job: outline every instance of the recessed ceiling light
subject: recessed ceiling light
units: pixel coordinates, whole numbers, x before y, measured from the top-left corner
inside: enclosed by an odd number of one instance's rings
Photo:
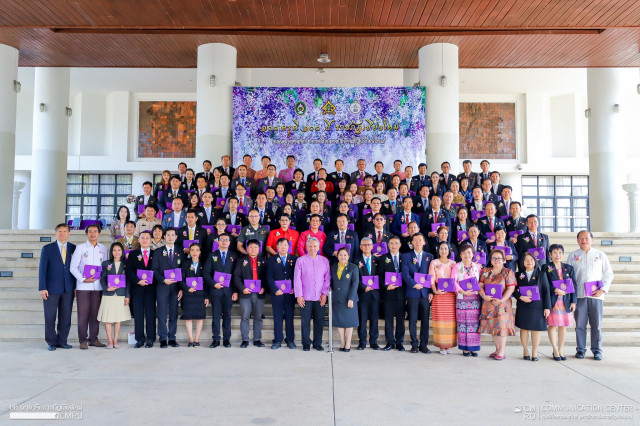
[[[317,61],[321,63],[327,63],[331,62],[331,58],[330,60],[329,57],[327,53],[321,53]]]

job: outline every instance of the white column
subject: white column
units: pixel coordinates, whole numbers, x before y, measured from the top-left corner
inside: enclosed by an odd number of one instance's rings
[[[622,142],[628,140],[624,132],[620,111],[625,107],[622,103],[625,88],[622,82],[620,69],[611,68],[588,68],[587,73],[587,89],[589,109],[588,127],[589,147],[589,185],[590,225],[592,231],[605,232],[626,232],[626,220],[620,220],[627,214],[611,207],[618,205],[624,198],[622,187],[625,177],[621,159],[624,148]]]
[[[0,187],[0,200],[4,200],[0,205],[0,229],[10,229],[12,225],[12,209],[13,203],[6,201],[13,199],[13,187],[15,163],[15,139],[17,94],[14,90],[14,81],[17,80],[19,51],[15,48],[0,44],[0,153],[0,181],[4,183]]]
[[[452,168],[452,173],[458,173],[461,167],[459,163],[459,87],[458,64],[458,46],[447,43],[435,43],[419,48],[419,76],[420,84],[426,87],[426,157],[429,171],[440,171],[440,164],[445,161],[450,161]],[[443,87],[441,77],[446,75],[446,86]]]
[[[30,202],[31,180],[31,170],[25,171],[16,171],[14,177],[14,184],[16,183],[23,184],[18,202],[19,204],[17,208],[18,213],[17,216],[17,222],[14,223],[14,229],[29,229]],[[14,210],[14,216],[16,215]]]
[[[69,103],[70,72],[68,68],[35,68],[35,75],[33,129],[33,140],[31,186],[30,229],[51,229],[59,223],[65,222],[67,161],[68,143],[68,118],[65,114],[65,110]]]
[[[25,182],[15,181],[13,183],[13,200],[12,207],[13,205],[12,218],[12,229],[18,229],[19,215],[19,207],[20,199],[22,194],[22,190],[25,186]]]
[[[214,167],[220,164],[220,159],[224,154],[232,155],[232,92],[236,79],[236,62],[237,52],[235,48],[226,44],[211,43],[198,46],[197,69],[197,112],[196,135],[196,165],[207,159],[213,163]],[[211,76],[215,76],[215,86],[211,85]]]
[[[634,184],[626,184],[622,185],[623,189],[628,195],[630,208],[629,212],[630,224],[630,228],[629,232],[635,233],[640,231],[640,184]]]

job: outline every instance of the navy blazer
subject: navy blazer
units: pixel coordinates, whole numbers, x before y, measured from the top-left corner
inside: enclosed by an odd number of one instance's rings
[[[323,247],[323,251],[330,263],[337,263],[338,259],[332,255],[335,250],[335,244],[339,244],[339,230],[335,230],[328,233]],[[345,233],[345,244],[350,244],[349,258],[352,259],[359,254],[360,241],[357,232],[347,229]]]
[[[553,308],[558,300],[558,296],[555,292],[555,289],[553,285],[553,281],[564,279],[572,279],[575,288],[577,284],[575,273],[573,266],[565,263],[561,263],[562,271],[562,277],[559,276],[553,263],[549,263],[542,266],[542,270],[546,272],[548,284],[549,285],[550,301],[551,308]],[[568,293],[563,299],[566,311],[570,314],[570,305],[573,303],[577,303],[577,295],[575,291],[572,293]]]
[[[488,217],[484,217],[479,219],[477,224],[480,232],[480,238],[486,241],[487,240],[486,233],[491,232],[491,228]],[[506,230],[504,222],[498,217],[496,215],[494,218],[494,229],[500,227]]]
[[[524,271],[516,275],[517,284],[514,291],[513,296],[517,301],[517,307],[526,303],[520,300],[521,293],[519,289],[523,286],[536,286],[539,288],[540,296],[540,301],[535,301],[529,302],[536,305],[540,305],[542,309],[551,309],[549,290],[549,284],[547,278],[547,274],[537,267],[534,268],[531,280],[528,280]]]
[[[396,212],[391,225],[391,232],[397,236],[401,236],[402,232],[401,231],[401,225],[407,224],[406,221],[406,215],[403,208],[401,211]],[[418,215],[412,212],[411,214],[410,221],[413,222],[420,223],[420,219]]]
[[[536,237],[537,241],[537,246],[532,238],[529,230],[525,228],[525,233],[518,236],[517,240],[515,245],[520,259],[518,265],[520,269],[524,270],[524,266],[523,262],[525,253],[530,249],[535,248],[544,248],[546,260],[540,261],[536,260],[536,265],[547,263],[551,263],[551,258],[549,252],[549,238],[547,234],[537,233]]]
[[[367,269],[364,257],[361,253],[360,255],[351,260],[358,270],[360,277],[365,276],[370,276],[379,275],[379,260],[371,254],[370,273]],[[366,302],[372,299],[376,301],[380,301],[380,290],[373,289],[367,292],[366,291],[367,286],[362,283],[362,279],[358,283],[358,296],[360,301]],[[384,283],[384,279],[380,281],[378,282]]]
[[[204,260],[203,271],[203,276],[206,284],[210,291],[211,297],[220,297],[225,295],[230,297],[232,294],[237,292],[236,288],[231,281],[229,286],[216,289],[214,279],[215,272],[220,272],[229,274],[233,274],[234,263],[238,258],[238,254],[229,248],[227,252],[224,264],[223,265],[221,253],[219,249],[207,255],[206,259],[201,256],[201,260]]]
[[[168,255],[169,249],[165,246],[157,248],[159,249],[154,250],[151,265],[154,272],[154,281],[157,285],[156,289],[158,290],[169,286],[164,283],[165,278],[164,275],[164,271],[172,269],[180,269],[186,257],[183,251],[177,244],[174,244],[173,251],[173,259],[171,262]],[[179,283],[175,283],[177,288]]]
[[[388,290],[388,286],[384,284],[386,272],[402,273],[402,254],[399,253],[398,258],[399,267],[397,271],[395,270],[395,266],[393,262],[391,253],[386,254],[378,259],[378,266],[377,270],[379,275],[379,281],[383,298],[386,300],[404,300],[405,290],[405,286],[400,286],[392,291]]]
[[[359,301],[358,296],[358,287],[361,280],[359,275],[357,266],[349,262],[345,267],[341,274],[340,278],[337,277],[338,263],[333,264],[330,268],[331,276],[332,299],[337,303],[347,304],[350,299],[355,303]]]
[[[405,286],[405,292],[406,298],[427,298],[432,291],[430,285],[425,285],[422,290],[413,289],[416,284],[414,278],[414,273],[418,272],[421,273],[428,274],[430,262],[433,260],[433,256],[424,250],[422,253],[422,259],[419,269],[418,265],[414,263],[415,255],[415,251],[410,251],[410,252],[402,254],[401,259],[402,259],[401,266],[403,282],[403,286]]]
[[[432,217],[435,215],[431,207],[423,214],[420,223],[420,230],[429,242],[435,240],[435,237],[429,237],[428,234],[432,232],[431,225],[435,223],[443,223],[450,231],[448,235],[448,242],[452,241],[451,240],[451,220],[448,213],[441,208],[438,211],[438,218]]]
[[[162,198],[158,200],[158,204],[160,208],[163,213],[168,209],[172,209],[173,195],[173,191],[171,187],[170,187],[162,193]],[[182,199],[184,207],[188,205],[188,198],[187,193],[183,190],[182,186],[177,190],[178,198]]]
[[[102,294],[104,296],[112,296],[114,295],[123,296],[130,299],[130,284],[126,278],[126,262],[123,258],[120,263],[120,267],[117,271],[115,268],[115,263],[111,260],[109,260],[102,262],[102,270],[100,279],[100,283],[103,289]],[[108,291],[109,286],[108,283],[108,275],[124,275],[126,284],[124,288],[118,288],[113,291]],[[111,269],[108,268],[111,266]]]
[[[71,259],[76,247],[75,244],[67,242],[67,250],[65,263],[63,263],[57,241],[44,245],[41,251],[41,256],[39,266],[39,291],[46,290],[51,294],[56,294],[69,293],[74,291],[76,281],[70,271],[70,267]]]
[[[271,256],[267,261],[266,272],[266,280],[271,292],[271,297],[278,297],[274,295],[280,289],[275,286],[275,281],[284,280],[291,280],[293,286],[293,279],[295,264],[297,260],[296,256],[287,253],[286,257],[286,261],[283,263],[280,255]]]

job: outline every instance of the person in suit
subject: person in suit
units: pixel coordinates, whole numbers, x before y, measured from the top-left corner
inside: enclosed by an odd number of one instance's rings
[[[520,231],[526,231],[527,229],[526,218],[520,217],[521,209],[521,203],[515,201],[510,204],[510,208],[509,213],[511,216],[511,218],[505,220],[505,224],[507,232]],[[510,239],[515,244],[517,241],[517,237],[515,236]]]
[[[475,187],[472,191],[472,197],[471,201],[467,204],[467,208],[470,213],[474,211],[484,211],[483,194],[481,187]],[[477,219],[472,221],[477,224]]]
[[[130,289],[126,279],[126,268],[124,252],[124,248],[120,242],[114,242],[110,248],[110,259],[102,262],[102,269],[100,281],[102,288],[102,299],[97,317],[97,320],[104,323],[108,341],[106,349],[119,349],[118,338],[122,321],[127,321],[131,319],[130,311],[128,307],[130,299]],[[124,287],[119,287],[112,285],[108,282],[108,277],[114,275],[123,276],[122,282],[118,277],[114,279],[124,283]]]
[[[45,340],[49,351],[54,351],[58,348],[69,349],[73,347],[67,343],[68,336],[71,326],[71,320],[73,305],[75,285],[75,281],[70,269],[71,260],[76,248],[74,244],[68,242],[70,227],[66,224],[58,224],[55,229],[56,241],[42,247],[39,265],[39,291],[43,301],[43,305],[45,321]]]
[[[349,262],[349,253],[347,249],[343,247],[338,250],[338,262],[331,266],[332,311],[333,324],[337,327],[341,342],[340,351],[346,352],[350,351],[353,328],[358,326],[358,309],[356,304],[358,301],[358,288],[360,280],[359,270],[354,264]]]
[[[157,199],[159,203],[163,201],[163,196],[166,191],[168,191],[171,186],[170,184],[171,174],[170,170],[164,170],[161,175],[161,180],[155,185],[153,194]],[[164,208],[161,210],[164,211]]]
[[[577,302],[577,295],[575,291],[568,293],[561,286],[555,287],[554,281],[571,279],[574,285],[574,291],[577,282],[574,269],[571,265],[562,262],[564,251],[563,245],[557,244],[552,244],[549,248],[551,254],[552,262],[543,266],[542,269],[547,275],[550,293],[550,301],[551,311],[547,318],[548,334],[553,350],[553,357],[555,361],[564,361],[567,359],[564,355],[563,351],[566,334],[566,327],[574,327],[574,321],[573,314],[575,310]]]
[[[246,153],[243,157],[243,165],[245,166],[246,170],[246,176],[253,179],[256,173],[256,171],[251,168],[252,162],[252,156]],[[239,176],[238,170],[240,166],[238,166],[232,177],[234,179]]]
[[[541,336],[540,331],[547,331],[547,317],[549,316],[551,307],[550,303],[549,286],[546,273],[542,272],[538,266],[535,257],[530,253],[525,253],[523,261],[524,267],[516,277],[517,281],[513,296],[517,300],[515,319],[515,326],[520,329],[520,339],[523,349],[523,356],[524,360],[538,361],[538,348]],[[521,288],[530,286],[537,287],[541,299],[536,301]],[[531,334],[531,339],[532,347],[530,356],[528,347],[529,337],[529,331]]]
[[[382,257],[378,259],[378,268],[380,288],[384,301],[383,305],[385,325],[385,332],[386,346],[381,350],[388,351],[395,348],[399,351],[405,351],[403,343],[405,332],[405,306],[404,287],[400,281],[397,285],[392,284],[386,285],[385,278],[386,272],[401,273],[402,262],[401,255],[399,251],[401,246],[400,238],[396,236],[391,236],[388,242],[388,253]],[[395,334],[394,331],[394,319],[395,321]]]
[[[195,173],[193,169],[189,168],[188,167],[185,173],[185,177],[181,186],[181,188],[188,194],[193,193],[189,191],[195,191],[196,189],[196,184]]]
[[[426,163],[420,163],[418,166],[418,174],[412,177],[410,186],[410,190],[417,194],[418,194],[423,186],[428,186],[430,177],[427,174],[427,167]]]
[[[203,171],[196,174],[196,180],[201,177],[205,178],[205,182],[208,182],[213,176],[213,174],[211,170],[212,168],[212,164],[210,160],[204,160],[202,166],[203,164]]]
[[[414,213],[419,214],[417,215],[424,214],[430,207],[430,189],[428,185],[423,185],[419,190],[415,197],[413,197],[413,209]]]
[[[113,220],[110,226],[110,238],[111,242],[115,242],[124,235],[125,227],[126,223],[131,220],[129,208],[123,205],[118,207],[117,214]]]
[[[181,187],[182,182],[178,176],[173,176],[170,181],[171,185],[167,191],[164,191],[162,198],[159,204],[161,210],[165,214],[169,214],[172,210],[173,200],[178,198],[182,200],[183,206],[187,204],[187,194]]]
[[[178,176],[182,184],[186,179],[187,164],[184,162],[180,162],[178,165]]]
[[[228,210],[219,215],[218,218],[223,218],[227,224],[232,225],[240,225],[244,227],[248,224],[247,216],[238,210],[239,206],[239,201],[235,198],[231,198],[226,205],[228,208]]]
[[[336,159],[334,164],[336,171],[329,174],[327,179],[337,188],[338,183],[342,178],[346,179],[347,185],[350,182],[351,176],[343,170],[344,164],[343,159]]]
[[[437,229],[435,231],[432,229],[432,225],[439,223],[450,229],[451,225],[451,220],[447,212],[441,208],[442,202],[441,197],[433,196],[430,201],[431,208],[425,212],[420,220],[420,228],[424,234],[426,233],[429,246],[435,244]],[[450,242],[450,235],[448,235],[448,242]]]
[[[505,228],[505,224],[500,218],[496,217],[496,208],[494,202],[490,202],[485,205],[485,211],[486,217],[481,218],[478,220],[478,224],[480,232],[480,238],[486,242],[491,243],[495,241],[495,237],[490,240],[487,236],[488,232],[495,234],[495,229],[500,228]]]
[[[481,188],[484,181],[484,180],[489,179],[490,179],[490,162],[487,160],[482,160],[480,164],[481,170],[480,174],[479,172],[478,174],[477,181],[475,185],[476,186]]]
[[[375,226],[374,222],[374,218],[376,214],[380,213],[382,208],[382,202],[378,196],[374,196],[370,201],[370,208],[371,212],[360,216],[357,225],[358,225],[357,229],[360,236],[368,233],[372,233]]]
[[[152,204],[157,205],[158,201],[157,197],[153,195],[152,191],[153,189],[153,184],[149,181],[145,181],[143,184],[143,195],[136,197],[135,212],[139,218],[144,217],[144,209],[147,205]],[[141,210],[140,206],[144,206]]]
[[[440,175],[437,171],[433,171],[430,176],[430,181],[428,184],[430,192],[430,197],[438,196],[441,199],[446,191],[446,187],[444,185],[440,180]]]
[[[357,282],[359,323],[358,330],[359,344],[357,350],[365,350],[367,341],[367,322],[370,322],[369,339],[369,344],[371,349],[376,350],[380,349],[377,341],[379,334],[378,326],[380,295],[380,289],[373,289],[365,283]],[[360,247],[361,254],[357,255],[352,262],[357,266],[360,277],[379,275],[378,266],[378,260],[372,256],[373,241],[366,237],[361,240]]]
[[[323,247],[323,252],[331,264],[338,262],[338,251],[336,248],[336,244],[349,244],[349,258],[352,259],[358,254],[359,238],[356,232],[348,229],[348,217],[344,214],[339,214],[336,218],[337,229],[329,232],[326,238],[326,242]]]
[[[153,252],[151,245],[152,238],[150,232],[144,232],[139,236],[140,247],[130,252],[126,264],[126,268],[127,282],[130,288],[131,302],[133,304],[135,335],[136,343],[134,348],[140,348],[144,345],[147,348],[152,348],[156,338],[156,290],[153,285],[153,280],[150,276],[144,277],[145,272],[141,272],[139,277],[139,271],[151,271]]]
[[[480,232],[476,224],[472,224],[468,229],[469,240],[468,241],[469,245],[473,248],[474,255],[479,252],[485,253],[487,257],[487,262],[481,266],[485,267],[490,264],[488,257],[488,251],[487,246],[485,242],[479,238]]]
[[[207,257],[208,249],[211,244],[208,245],[208,234],[205,229],[197,225],[198,216],[195,210],[189,210],[186,215],[186,225],[178,230],[178,235],[177,246],[183,248],[184,253],[188,256],[190,252],[190,247],[184,247],[184,242],[188,240],[196,240],[200,246],[199,248],[200,254],[203,259]]]
[[[491,202],[495,204],[498,200],[498,196],[492,192],[492,183],[490,179],[484,179],[482,182],[481,186],[482,194],[482,200],[486,202]]]
[[[358,180],[364,180],[364,179],[368,174],[366,171],[366,161],[363,159],[358,159],[357,164],[356,162],[357,170],[351,173],[350,176],[350,182],[353,183],[357,183]]]
[[[468,238],[464,236],[463,232],[468,232],[469,228],[473,223],[469,220],[468,215],[468,210],[464,207],[460,207],[457,212],[457,221],[452,222],[451,238],[450,240],[458,247],[462,245]]]
[[[225,207],[219,204],[219,200],[226,200],[230,198],[235,196],[234,191],[230,188],[229,183],[229,177],[223,174],[220,179],[220,187],[216,190],[213,193],[215,205],[214,209],[221,210]]]
[[[181,318],[185,320],[185,325],[189,341],[188,347],[199,347],[201,342],[199,342],[206,314],[206,308],[209,304],[208,293],[204,286],[204,278],[203,281],[203,289],[197,290],[197,283],[193,283],[190,287],[187,282],[187,278],[203,278],[203,264],[201,256],[201,247],[199,243],[192,243],[189,248],[189,259],[182,264],[182,273],[183,279],[179,284],[183,295],[181,299],[182,309],[183,314]],[[193,330],[193,320],[196,320],[196,331],[194,337]]]
[[[449,189],[452,182],[456,180],[456,176],[450,173],[451,166],[449,162],[447,161],[446,161],[441,164],[441,168],[442,172],[440,175],[440,183],[444,186],[445,190],[445,191]]]
[[[487,243],[487,248],[488,252],[492,251],[498,247],[503,247],[507,248],[511,250],[510,254],[505,254],[505,267],[512,270],[515,274],[518,261],[518,254],[514,244],[506,238],[507,234],[505,229],[501,227],[497,227],[495,230],[495,242],[491,243]]]
[[[500,173],[497,171],[492,171],[490,174],[491,188],[491,192],[497,196],[502,196],[502,192],[505,186],[500,183]]]
[[[257,184],[257,194],[265,193],[267,188],[274,188],[277,184],[282,182],[276,175],[276,165],[270,164],[267,169],[267,176],[259,180]]]
[[[397,212],[394,217],[392,221],[391,227],[391,231],[394,235],[406,237],[408,234],[402,232],[402,225],[407,225],[412,222],[419,222],[420,220],[419,216],[412,211],[413,205],[413,200],[408,197],[403,200],[402,206],[402,210]]]
[[[280,237],[276,243],[277,252],[267,260],[266,273],[266,280],[271,293],[271,300],[274,322],[274,337],[271,348],[275,350],[281,347],[283,339],[289,349],[296,349],[295,341],[295,336],[293,319],[295,299],[293,292],[285,293],[276,285],[276,281],[288,280],[292,286],[295,264],[297,259],[295,255],[288,254],[290,242],[286,237]],[[285,322],[286,336],[283,333],[283,318]]]
[[[231,347],[230,341],[231,335],[231,311],[232,303],[238,300],[238,294],[234,285],[230,282],[225,285],[219,281],[214,280],[215,272],[229,274],[233,274],[235,261],[238,259],[238,254],[234,251],[230,249],[231,245],[231,237],[228,233],[221,232],[217,237],[219,248],[208,255],[204,265],[203,276],[209,292],[209,299],[212,305],[212,342],[209,347],[214,348],[220,346],[220,327],[222,318],[222,329],[223,345],[226,349]]]
[[[507,185],[503,186],[499,195],[501,195],[501,199],[496,203],[497,213],[498,217],[503,218],[503,216],[510,215],[510,205],[514,202],[512,199],[512,187]]]
[[[219,166],[215,168],[222,173],[220,174],[227,175],[230,180],[232,176],[233,176],[235,172],[235,168],[231,167],[231,161],[230,156],[225,154],[221,158],[221,163],[223,163]]]
[[[169,278],[165,278],[165,271],[171,270],[180,269],[186,257],[183,251],[175,244],[177,239],[177,231],[173,228],[167,228],[165,235],[165,246],[154,251],[152,263],[152,269],[154,272],[154,281],[156,285],[157,314],[158,318],[158,332],[160,344],[160,348],[175,347],[179,346],[176,340],[178,309],[178,303],[182,295],[182,291],[179,287],[179,281]]]
[[[527,231],[523,234],[518,236],[515,246],[520,260],[519,265],[519,270],[524,269],[524,254],[530,249],[543,247],[546,259],[541,261],[541,263],[550,263],[549,246],[549,239],[548,235],[538,232],[538,217],[533,214],[527,216],[526,220],[527,226]]]
[[[412,238],[413,251],[406,253],[402,255],[402,272],[403,284],[407,300],[407,307],[409,314],[409,328],[411,340],[411,353],[416,353],[421,352],[427,354],[431,352],[427,345],[429,338],[429,321],[430,303],[433,297],[430,287],[430,283],[425,282],[424,284],[415,281],[414,274],[417,273],[427,274],[429,269],[430,263],[433,259],[433,256],[423,250],[426,242],[423,234],[415,233]],[[417,333],[417,322],[419,318],[421,322],[419,341]]]
[[[215,226],[215,223],[218,216],[216,211],[213,207],[213,194],[209,191],[205,191],[202,197],[203,204],[201,208],[201,211],[198,216],[198,225],[203,226]]]
[[[233,178],[231,181],[230,186],[237,194],[237,186],[241,185],[254,197],[257,195],[256,190],[256,185],[255,180],[247,175],[247,167],[243,164],[238,167],[237,172],[238,176]]]
[[[293,179],[285,184],[285,189],[287,193],[291,193],[297,198],[297,193],[305,193],[306,197],[306,182],[304,182],[304,172],[300,169],[296,169],[294,172]]]
[[[138,238],[135,234],[136,226],[135,222],[131,221],[126,221],[124,228],[124,235],[116,241],[123,246],[125,250],[130,251],[135,249],[139,247],[139,243]]]
[[[238,182],[234,189],[235,195],[231,198],[229,198],[226,204],[223,209],[223,212],[229,212],[229,203],[233,198],[237,199],[239,208],[241,207],[247,211],[252,209],[254,204],[253,199],[246,195],[246,187]]]
[[[386,173],[384,173],[384,166],[383,162],[379,161],[377,161],[374,165],[375,173],[371,176],[373,177],[375,181],[379,181],[384,182],[387,187],[391,185],[391,182],[390,175]]]
[[[393,234],[387,231],[386,218],[384,214],[380,213],[376,213],[373,218],[373,228],[368,232],[362,233],[362,238],[367,237],[371,239],[374,244],[384,243],[388,243]],[[379,257],[380,255],[373,253],[374,257]]]
[[[457,179],[460,183],[464,177],[470,182],[470,187],[472,188],[477,185],[478,179],[478,174],[471,171],[472,167],[472,160],[463,160],[463,169],[464,171],[457,176]]]
[[[183,202],[181,198],[175,198],[172,202],[172,211],[169,213],[164,215],[162,221],[162,225],[163,229],[167,230],[170,228],[178,229],[184,227],[186,224],[186,212],[183,211]]]
[[[265,300],[266,283],[265,279],[266,261],[263,255],[259,254],[260,246],[258,240],[252,239],[247,242],[246,250],[248,254],[243,256],[235,263],[233,277],[234,283],[239,293],[239,301],[241,309],[241,331],[242,339],[241,348],[245,348],[249,346],[249,322],[250,316],[253,316],[253,345],[259,347],[266,346],[261,341],[263,317],[262,316]],[[257,293],[251,288],[251,284],[246,283],[251,280],[259,280],[261,284],[261,289]]]

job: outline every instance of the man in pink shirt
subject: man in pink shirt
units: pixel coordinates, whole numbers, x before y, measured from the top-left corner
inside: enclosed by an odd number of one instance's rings
[[[317,238],[312,237],[305,241],[308,254],[298,258],[294,271],[294,292],[298,303],[301,308],[301,328],[303,351],[309,351],[312,343],[315,350],[323,351],[322,340],[324,317],[324,307],[327,301],[331,279],[329,262],[326,258],[319,256],[320,244]],[[313,317],[313,343],[310,338],[310,325]]]

